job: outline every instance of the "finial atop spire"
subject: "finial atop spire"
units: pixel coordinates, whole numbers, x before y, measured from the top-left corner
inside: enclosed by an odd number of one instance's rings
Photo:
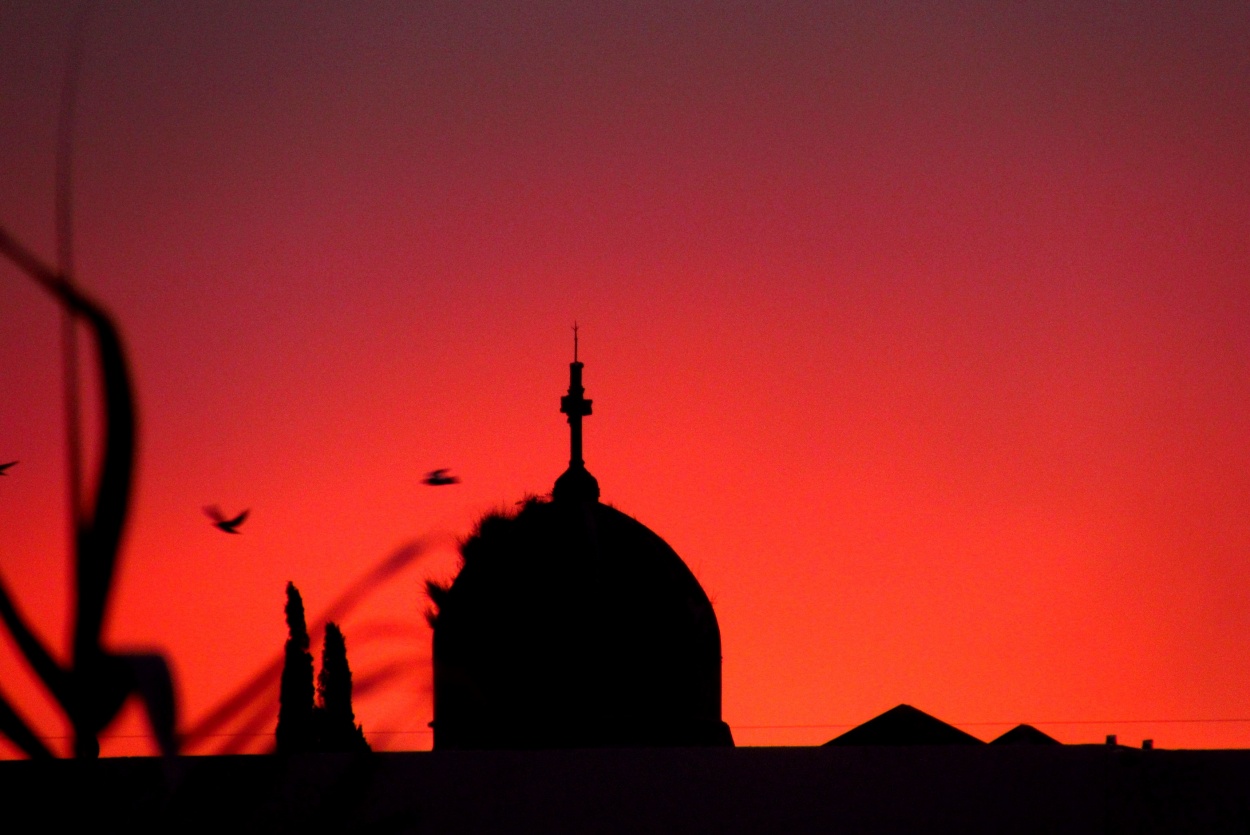
[[[574,322],[574,359],[570,366],[570,383],[568,392],[561,400],[561,412],[567,415],[570,428],[570,456],[569,467],[557,480],[552,493],[553,498],[560,500],[571,499],[579,501],[597,501],[600,494],[597,481],[585,468],[582,450],[582,417],[592,415],[592,401],[585,398],[582,383],[583,364],[578,359],[578,324]]]

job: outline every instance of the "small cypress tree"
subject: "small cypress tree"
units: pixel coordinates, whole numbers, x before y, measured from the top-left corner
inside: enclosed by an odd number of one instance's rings
[[[345,639],[339,627],[331,621],[326,627],[322,653],[321,670],[318,677],[318,706],[317,710],[318,750],[327,751],[370,751],[361,726],[356,723],[351,702],[352,692],[352,679],[346,653]]]
[[[314,746],[313,712],[314,708],[313,665],[302,597],[293,583],[288,582],[285,612],[288,629],[288,638],[285,645],[284,662],[279,695],[279,715],[276,733],[278,753],[292,753],[311,750]]]

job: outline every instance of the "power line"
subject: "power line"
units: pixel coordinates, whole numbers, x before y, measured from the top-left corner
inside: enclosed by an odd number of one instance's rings
[[[1115,719],[1093,720],[1039,720],[1022,723],[1033,725],[1096,725],[1149,724],[1177,724],[1250,723],[1250,718],[1216,718],[1176,719]],[[746,730],[797,729],[832,729],[856,727],[854,723],[818,724],[756,725],[741,725],[730,723],[732,728]],[[949,723],[958,726],[989,726],[1022,724],[1017,720],[1004,720],[1002,721],[980,721],[964,722],[958,721]]]
[[[1164,718],[1160,719],[1049,720],[1030,721],[1023,724],[1038,725],[1129,725],[1170,724],[1250,724],[1250,718]],[[760,724],[746,725],[729,723],[734,730],[829,730],[856,727],[855,723],[787,724]],[[201,735],[206,738],[222,739],[245,738],[264,738],[273,736],[273,731],[242,733],[218,732]],[[368,736],[432,735],[434,730],[426,728],[405,730],[373,730],[368,732]],[[989,726],[1013,726],[1021,723],[1016,720],[952,722],[953,725],[974,727]],[[150,734],[101,734],[100,739],[149,739]],[[39,740],[56,741],[71,739],[72,735],[38,735]]]
[[[205,738],[260,738],[273,737],[273,730],[264,732],[232,733],[222,732],[200,735]],[[429,729],[409,730],[369,731],[368,736],[411,735],[432,735],[433,731]],[[142,739],[151,739],[151,734],[102,734],[98,737],[103,740]],[[40,740],[52,741],[73,739],[73,735],[37,735]]]

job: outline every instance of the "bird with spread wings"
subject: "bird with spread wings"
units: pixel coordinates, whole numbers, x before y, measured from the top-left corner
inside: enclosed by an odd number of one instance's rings
[[[448,475],[450,468],[441,468],[429,472],[422,481],[425,484],[431,486],[440,486],[451,485],[460,483],[460,479],[456,476],[452,475]]]
[[[226,533],[233,534],[237,534],[241,533],[237,529],[246,519],[251,509],[246,509],[236,516],[232,518],[227,518],[222,512],[218,506],[212,505],[203,507],[204,512],[213,520],[214,526]]]

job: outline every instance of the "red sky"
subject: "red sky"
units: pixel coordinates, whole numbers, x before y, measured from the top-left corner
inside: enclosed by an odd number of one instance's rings
[[[88,28],[75,149],[76,259],[80,281],[114,311],[127,336],[143,419],[138,484],[108,636],[112,646],[159,646],[173,659],[187,727],[282,650],[284,586],[294,580],[314,615],[398,546],[420,535],[462,536],[482,512],[549,489],[567,461],[567,427],[558,411],[577,318],[594,416],[586,422],[586,458],[608,501],[643,521],[681,553],[714,601],[724,640],[724,715],[741,745],[812,744],[905,701],[986,739],[1027,720],[1068,743],[1152,738],[1162,747],[1250,747],[1250,7],[1243,3],[624,4],[298,3],[98,4]],[[57,308],[11,265],[0,265],[0,460],[21,459],[0,483],[0,571],[49,641],[64,647],[68,574]],[[0,3],[0,223],[52,261],[56,107],[75,3]],[[356,678],[400,660],[406,673],[356,700],[357,716],[376,748],[429,747],[429,642],[422,580],[454,572],[454,550],[437,546],[343,622]],[[0,683],[47,737],[67,732],[7,642],[0,645]],[[131,713],[103,741],[105,755],[152,750]],[[212,530],[201,505],[253,510],[239,537]],[[264,749],[271,724],[256,738],[215,737],[192,750]],[[423,472],[446,465],[464,479],[455,488],[422,487]]]

